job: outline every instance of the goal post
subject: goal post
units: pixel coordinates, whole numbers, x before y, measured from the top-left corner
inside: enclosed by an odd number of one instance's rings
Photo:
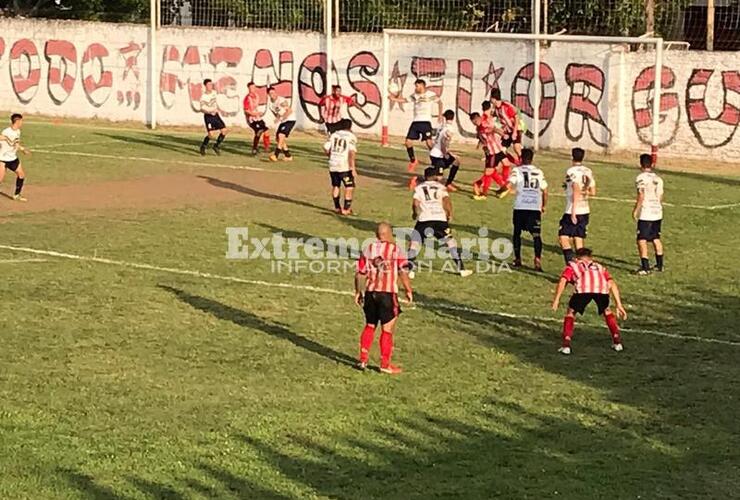
[[[641,143],[650,145],[655,160],[660,143],[661,81],[663,77],[663,39],[656,37],[619,37],[575,35],[496,33],[385,29],[383,33],[381,143],[387,147],[390,136],[406,132],[401,128],[411,122],[411,112],[389,101],[391,93],[407,95],[413,92],[413,82],[417,77],[426,80],[433,91],[441,93],[445,107],[456,110],[458,127],[463,136],[472,137],[465,113],[479,110],[481,101],[486,99],[491,88],[500,88],[504,98],[517,105],[528,128],[527,139],[536,150],[542,145],[555,148],[584,143],[595,149],[611,150],[626,146],[627,121],[631,114],[637,125],[639,115],[641,127],[636,133]],[[640,101],[636,106],[630,70],[640,64],[651,66],[653,71],[642,78]],[[631,45],[653,49],[640,52],[630,51]],[[564,130],[551,125],[557,114],[557,124],[563,124]]]

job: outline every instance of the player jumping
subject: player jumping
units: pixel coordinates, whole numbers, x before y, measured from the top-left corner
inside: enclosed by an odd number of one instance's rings
[[[500,88],[495,88],[491,90],[490,99],[493,106],[493,114],[497,118],[503,129],[502,144],[505,150],[512,146],[517,160],[521,157],[523,131],[519,121],[519,115],[517,109],[512,103],[502,100]]]
[[[257,156],[260,139],[262,137],[265,150],[269,149],[270,138],[267,126],[263,118],[264,112],[259,111],[259,97],[257,93],[257,88],[255,82],[248,82],[248,93],[245,97],[243,103],[243,107],[246,120],[249,127],[254,131],[254,135],[252,147],[252,154]]]
[[[636,178],[637,197],[635,206],[633,210],[633,218],[637,223],[637,243],[641,264],[640,268],[637,272],[638,275],[646,275],[651,272],[648,255],[648,242],[652,243],[655,253],[657,271],[663,271],[663,246],[660,238],[663,214],[663,180],[654,172],[652,158],[650,154],[641,154],[640,160],[641,173]]]
[[[21,194],[25,180],[25,173],[17,153],[20,151],[25,154],[30,154],[30,151],[23,147],[20,141],[23,122],[23,115],[16,113],[11,115],[11,125],[3,130],[0,136],[0,163],[4,164],[0,172],[0,183],[3,180],[6,169],[16,173],[16,182],[13,200],[23,202],[28,200]]]
[[[521,252],[521,234],[523,230],[529,232],[533,238],[535,256],[534,261],[534,267],[536,271],[542,272],[541,260],[543,245],[541,237],[541,219],[546,207],[548,192],[548,186],[542,171],[532,164],[534,156],[533,150],[526,148],[521,151],[522,165],[513,169],[507,183],[507,190],[516,192],[513,214],[513,242],[515,258],[514,267],[522,267]]]
[[[351,121],[343,123],[343,127],[332,133],[323,148],[329,157],[329,169],[331,181],[333,202],[336,213],[344,215],[352,215],[351,207],[355,182],[357,176],[355,160],[357,149],[357,138],[351,131]],[[340,203],[340,189],[343,184],[345,186],[343,208]]]
[[[475,112],[470,115],[470,119],[475,126],[479,142],[483,147],[485,154],[483,175],[473,183],[474,200],[485,200],[492,184],[496,183],[500,189],[495,193],[500,197],[504,192],[511,165],[500,143],[500,136],[491,116],[487,114],[484,106],[483,114]],[[490,103],[486,102],[486,103],[490,108]],[[501,169],[500,173],[497,168]]]
[[[203,140],[200,149],[200,154],[205,156],[207,147],[211,139],[214,132],[220,132],[213,147],[214,152],[220,156],[220,147],[228,132],[224,123],[218,112],[217,95],[214,85],[211,79],[206,79],[203,81],[204,91],[200,100],[200,106],[204,116],[204,121],[207,134]]]
[[[448,247],[451,256],[456,265],[457,272],[464,278],[474,273],[470,270],[465,270],[456,241],[452,236],[449,224],[452,218],[452,204],[446,188],[441,182],[442,178],[442,170],[436,167],[427,167],[424,172],[425,181],[416,186],[413,196],[412,209],[412,218],[417,221],[413,231],[409,252],[409,260],[412,265],[411,277],[413,277],[413,264],[425,240],[431,236]]]
[[[322,117],[329,135],[340,130],[347,130],[347,125],[352,123],[348,113],[348,107],[356,104],[353,98],[341,94],[341,85],[333,85],[331,95],[322,97],[319,102]]]
[[[388,99],[400,103],[413,103],[413,120],[408,130],[405,142],[405,145],[409,160],[408,171],[412,172],[418,164],[413,147],[413,141],[419,140],[424,141],[428,149],[432,149],[432,135],[433,131],[432,124],[432,104],[437,102],[438,110],[438,114],[442,117],[443,109],[443,105],[437,94],[427,89],[426,82],[422,79],[415,80],[415,91],[406,98],[395,95],[390,95]]]
[[[381,357],[380,372],[390,374],[398,374],[402,372],[401,368],[391,364],[394,343],[393,338],[395,326],[401,310],[399,305],[397,281],[399,277],[404,288],[406,297],[410,304],[413,300],[413,293],[408,274],[408,263],[400,248],[394,242],[392,228],[387,222],[379,223],[376,232],[377,240],[364,249],[358,261],[355,279],[355,303],[363,308],[365,316],[365,325],[360,338],[360,355],[357,369],[366,370],[377,324],[381,324],[381,333],[379,341]]]
[[[452,192],[457,191],[454,181],[460,167],[460,163],[457,157],[452,154],[449,148],[454,136],[454,122],[455,114],[453,110],[446,110],[443,115],[445,121],[438,127],[430,153],[431,165],[437,168],[445,169],[449,168],[449,173],[445,185],[448,191]],[[412,179],[416,180],[416,176]]]
[[[596,183],[591,169],[582,164],[585,157],[585,151],[580,148],[572,148],[572,165],[567,171],[564,185],[566,197],[566,205],[564,213],[560,221],[559,234],[559,242],[567,265],[573,258],[573,252],[571,244],[572,238],[576,249],[582,248],[586,237],[590,211],[589,197],[596,195]]]
[[[618,286],[604,266],[592,260],[592,251],[587,248],[581,248],[576,251],[576,259],[568,264],[560,278],[552,304],[552,308],[555,312],[559,306],[560,299],[568,283],[574,284],[575,292],[571,297],[564,320],[562,336],[562,345],[559,349],[560,353],[567,355],[571,354],[571,343],[575,322],[575,314],[583,314],[587,305],[592,301],[596,303],[599,315],[603,315],[612,339],[612,348],[618,352],[624,350],[617,321],[614,314],[610,308],[610,293],[615,297],[617,316],[622,319],[627,319],[627,314],[623,306]]]
[[[292,156],[288,148],[287,139],[296,123],[296,115],[289,101],[284,97],[278,95],[277,90],[273,87],[269,87],[268,90],[269,101],[268,105],[270,110],[274,115],[276,127],[276,139],[277,143],[274,152],[269,158],[270,161],[278,161],[281,153],[284,155],[284,161],[292,161]]]

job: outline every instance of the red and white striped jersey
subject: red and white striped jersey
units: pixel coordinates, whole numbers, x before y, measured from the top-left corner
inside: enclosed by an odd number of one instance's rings
[[[491,155],[504,151],[500,136],[494,132],[494,126],[493,119],[487,115],[483,115],[481,123],[477,128],[477,134],[480,141],[486,148]]]
[[[514,133],[518,128],[518,113],[516,107],[512,104],[503,100],[500,107],[493,109],[495,115],[505,131],[510,134]]]
[[[364,249],[357,263],[357,272],[367,276],[366,287],[366,291],[371,292],[375,292],[398,293],[397,279],[399,270],[407,266],[408,262],[404,253],[395,243],[377,240]]]
[[[609,294],[609,283],[612,279],[607,269],[602,265],[592,261],[579,260],[575,260],[570,262],[561,275],[561,277],[574,285],[576,293],[583,294],[587,293],[596,294]]]
[[[243,107],[244,111],[256,112],[259,108],[259,96],[256,94],[247,94],[243,101]],[[261,119],[260,117],[256,117],[251,115],[247,115],[247,122],[252,123]]]
[[[337,98],[330,96],[324,96],[320,101],[321,113],[325,123],[331,124],[339,122],[340,120],[348,118],[348,107],[354,103],[353,97],[341,96]]]

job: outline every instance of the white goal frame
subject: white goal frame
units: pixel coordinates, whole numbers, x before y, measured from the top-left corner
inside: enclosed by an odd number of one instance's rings
[[[653,87],[652,126],[651,141],[653,160],[657,160],[660,124],[660,106],[662,91],[661,84],[663,64],[664,40],[658,37],[619,37],[579,35],[491,33],[420,30],[384,29],[383,36],[382,83],[381,94],[382,99],[381,134],[381,144],[386,147],[389,143],[388,135],[389,115],[389,88],[390,42],[391,36],[423,36],[443,38],[457,38],[533,42],[534,68],[533,82],[538,83],[534,85],[533,107],[534,111],[533,122],[533,145],[535,150],[539,148],[539,109],[541,101],[540,71],[541,53],[541,42],[570,42],[619,45],[624,44],[636,44],[654,46],[655,64],[655,82]]]

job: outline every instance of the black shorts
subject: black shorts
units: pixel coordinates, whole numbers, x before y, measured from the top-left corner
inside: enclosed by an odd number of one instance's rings
[[[651,242],[657,239],[660,239],[662,223],[662,220],[652,221],[638,220],[637,225],[637,240],[643,240]]]
[[[414,140],[428,140],[432,138],[433,132],[433,128],[431,122],[425,121],[426,122],[417,121],[413,121],[408,130],[406,138]]]
[[[572,309],[579,314],[583,314],[586,308],[591,301],[595,302],[597,306],[599,315],[602,315],[610,305],[610,298],[609,294],[583,293],[577,293],[572,295],[569,301],[568,307]]]
[[[266,131],[268,128],[265,123],[264,120],[258,120],[254,121],[248,122],[248,126],[256,133],[258,133],[262,131]]]
[[[378,292],[366,292],[364,296],[364,301],[363,308],[367,325],[376,325],[379,323],[384,324],[388,323],[397,317],[401,311],[396,293]]]
[[[426,221],[422,222],[417,222],[414,228],[414,234],[412,235],[412,239],[423,242],[428,237],[434,236],[433,237],[439,240],[445,240],[451,236],[451,230],[447,221]]]
[[[334,123],[325,123],[326,127],[328,133],[331,134],[339,130],[348,129],[352,122],[350,119],[346,118]]]
[[[453,165],[456,159],[453,155],[448,155],[446,158],[442,157],[443,158],[437,157],[430,157],[431,161],[431,165],[436,168],[440,168],[444,169],[448,168]]]
[[[214,115],[208,114],[204,114],[204,121],[207,131],[216,131],[221,130],[226,128],[226,127],[222,119],[218,114]]]
[[[508,148],[515,144],[522,144],[522,134],[519,130],[513,134],[505,138],[502,138],[502,145],[504,148]]]
[[[537,210],[513,210],[513,224],[515,233],[519,233],[523,231],[526,231],[532,234],[541,234],[541,212]]]
[[[350,170],[345,172],[330,172],[331,183],[333,187],[339,187],[343,184],[345,188],[351,188],[355,187],[355,182],[353,174]]]
[[[587,234],[587,227],[589,223],[589,214],[577,215],[577,223],[573,225],[570,214],[564,214],[560,221],[560,226],[558,234],[560,236],[564,236],[582,238],[586,238]]]
[[[492,156],[489,156],[489,162],[487,166],[489,168],[494,168],[504,161],[507,157],[506,153],[502,152],[499,152]]]
[[[285,122],[282,122],[278,127],[275,135],[282,134],[287,138],[290,134],[294,127],[296,123],[295,121],[289,121]]]
[[[9,161],[3,162],[6,169],[10,170],[14,172],[17,170],[20,165],[20,160],[21,159],[17,158],[16,159]]]

